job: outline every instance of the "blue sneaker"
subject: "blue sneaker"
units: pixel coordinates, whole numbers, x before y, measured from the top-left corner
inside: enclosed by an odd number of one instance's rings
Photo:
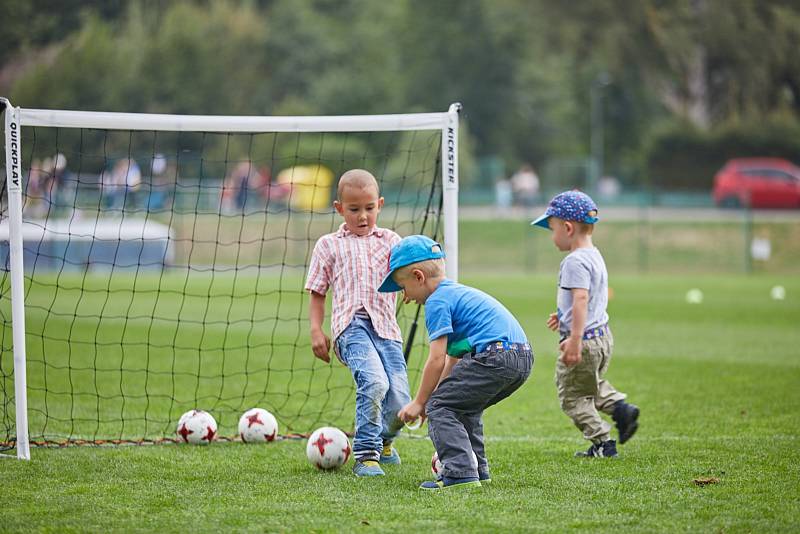
[[[618,456],[616,448],[616,442],[613,440],[609,440],[596,444],[592,444],[587,451],[580,451],[575,454],[576,457],[605,458],[613,458]]]
[[[635,405],[627,403],[624,401],[618,401],[614,406],[612,417],[616,424],[619,435],[619,443],[623,444],[627,441],[634,435],[638,428],[639,408]]]
[[[477,477],[459,478],[453,478],[445,477],[437,480],[423,482],[419,487],[419,489],[429,491],[434,491],[450,489],[465,489],[481,487],[481,482]]]
[[[397,450],[390,444],[384,445],[384,446],[379,460],[380,464],[397,465],[401,465],[401,459]]]
[[[357,460],[353,468],[353,473],[359,477],[363,477],[384,476],[385,472],[381,468],[378,462],[373,460],[366,460],[362,462]]]

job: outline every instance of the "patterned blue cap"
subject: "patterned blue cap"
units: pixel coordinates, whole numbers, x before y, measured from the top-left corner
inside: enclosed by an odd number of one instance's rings
[[[593,200],[586,194],[577,190],[563,192],[557,195],[551,200],[545,213],[530,223],[534,225],[549,229],[548,218],[554,216],[567,221],[573,221],[594,224],[599,220],[597,216],[597,207]]]

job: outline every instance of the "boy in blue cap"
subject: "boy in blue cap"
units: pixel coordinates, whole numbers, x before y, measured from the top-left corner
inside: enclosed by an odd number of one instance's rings
[[[551,330],[560,332],[559,356],[556,368],[556,383],[561,407],[591,444],[588,450],[577,452],[576,457],[617,457],[616,441],[610,438],[610,425],[600,417],[598,410],[611,415],[617,426],[620,445],[631,438],[638,428],[639,408],[625,402],[626,395],[616,390],[604,377],[609,367],[613,346],[613,337],[608,324],[609,318],[606,310],[608,301],[608,274],[602,255],[592,242],[593,225],[598,221],[596,204],[588,195],[577,190],[560,193],[551,200],[545,213],[530,224],[552,230],[552,239],[558,249],[569,253],[561,262],[559,275],[556,313],[551,314],[546,324]]]
[[[404,302],[414,301],[425,306],[426,325],[430,340],[430,349],[416,397],[397,414],[400,419],[409,423],[421,417],[428,417],[429,434],[443,466],[440,480],[424,482],[419,488],[429,490],[478,486],[491,479],[484,446],[482,411],[507,397],[522,385],[529,376],[533,362],[532,350],[519,323],[505,307],[492,297],[476,289],[459,284],[445,277],[444,254],[440,245],[426,236],[414,235],[404,238],[391,249],[389,274],[379,288],[381,292],[404,291]]]

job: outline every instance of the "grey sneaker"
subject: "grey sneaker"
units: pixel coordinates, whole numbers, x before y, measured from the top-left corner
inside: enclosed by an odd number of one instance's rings
[[[396,449],[390,444],[383,446],[379,461],[381,465],[382,464],[397,465],[401,464],[401,459]]]
[[[366,460],[362,462],[357,460],[353,468],[353,473],[359,477],[365,477],[382,476],[386,474],[381,468],[378,462],[373,460]]]

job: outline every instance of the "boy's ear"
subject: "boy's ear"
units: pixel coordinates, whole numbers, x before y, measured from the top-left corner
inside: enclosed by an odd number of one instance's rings
[[[343,215],[343,207],[341,203],[337,200],[334,200],[333,205],[337,212],[341,215]]]
[[[575,230],[575,226],[573,222],[569,221],[564,221],[564,224],[566,232],[568,236],[572,236]]]
[[[384,205],[384,197],[380,197],[378,201],[378,209],[382,209]]]
[[[422,270],[418,269],[413,269],[412,272],[416,280],[420,282],[420,283],[424,283],[426,278],[425,274]]]

